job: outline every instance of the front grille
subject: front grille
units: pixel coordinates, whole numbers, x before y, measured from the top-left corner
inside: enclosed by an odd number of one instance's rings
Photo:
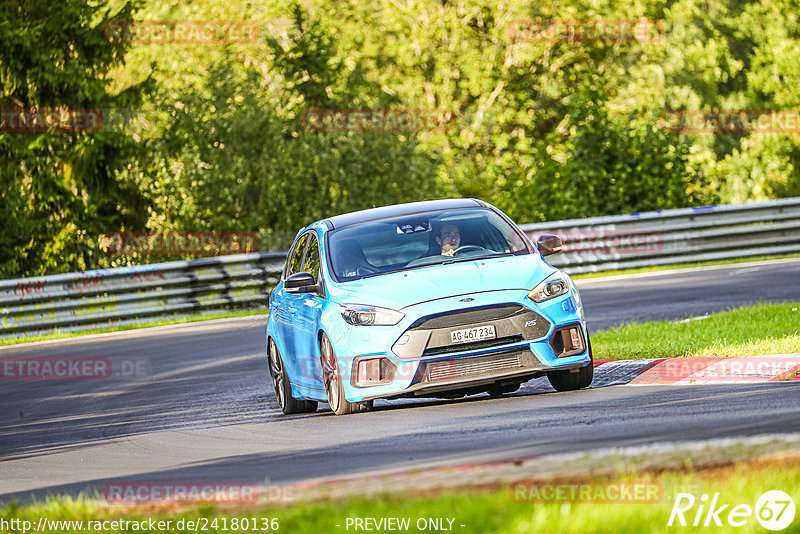
[[[498,372],[533,367],[540,363],[530,350],[518,351],[507,351],[486,355],[454,358],[426,363],[422,382],[432,382],[466,378],[472,378],[497,374]]]
[[[426,349],[422,355],[424,357],[450,353],[463,352],[506,345],[520,342],[524,339],[522,335],[513,335],[489,340],[458,344],[435,347]]]
[[[409,359],[461,352],[483,348],[498,347],[524,341],[532,341],[546,337],[551,325],[548,320],[531,309],[516,303],[502,303],[494,305],[451,311],[419,318],[402,334],[391,348],[400,358]],[[497,338],[493,339],[460,344],[452,342],[452,330],[467,327],[476,327],[494,325]]]
[[[508,303],[506,304],[483,306],[465,310],[458,310],[421,318],[410,326],[408,330],[416,330],[420,329],[429,330],[447,328],[452,328],[480,323],[485,323],[510,317],[515,314],[524,312],[529,310],[517,304]]]

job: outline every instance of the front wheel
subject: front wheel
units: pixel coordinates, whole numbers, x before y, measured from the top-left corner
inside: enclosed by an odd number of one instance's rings
[[[291,414],[311,412],[316,411],[318,405],[316,401],[302,400],[295,399],[291,393],[291,386],[280,354],[273,340],[270,338],[269,343],[268,355],[269,369],[277,399],[281,409],[284,414]]]
[[[590,360],[589,364],[582,368],[576,372],[569,370],[551,372],[547,374],[549,382],[556,391],[570,391],[588,387],[592,383],[593,377],[593,358],[590,340],[588,344]]]
[[[325,389],[329,404],[333,412],[337,415],[343,415],[361,412],[369,410],[372,406],[372,401],[361,403],[352,403],[346,400],[339,366],[331,343],[327,336],[323,333],[320,343],[321,359]]]

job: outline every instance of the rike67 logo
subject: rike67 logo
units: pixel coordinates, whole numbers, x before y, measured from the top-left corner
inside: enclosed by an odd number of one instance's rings
[[[785,492],[778,490],[770,490],[759,496],[753,508],[748,504],[731,505],[720,500],[720,493],[714,493],[710,501],[708,494],[703,494],[698,500],[692,493],[681,493],[677,494],[667,525],[694,526],[721,526],[725,523],[733,527],[740,527],[747,524],[754,518],[763,527],[772,531],[777,531],[785,529],[793,522],[796,512],[795,504],[792,498]]]

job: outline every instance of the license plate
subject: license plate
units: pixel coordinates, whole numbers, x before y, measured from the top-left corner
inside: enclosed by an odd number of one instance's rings
[[[451,343],[462,343],[478,341],[496,338],[495,325],[488,325],[451,331]]]

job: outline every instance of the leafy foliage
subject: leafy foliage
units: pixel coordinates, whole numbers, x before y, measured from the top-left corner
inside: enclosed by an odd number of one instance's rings
[[[119,178],[118,173],[132,152],[132,140],[122,132],[106,131],[89,132],[81,131],[13,131],[10,125],[0,130],[0,225],[0,275],[7,277],[22,274],[30,275],[87,268],[96,264],[99,253],[87,242],[87,236],[104,232],[124,224],[145,225],[144,198],[135,185]],[[108,72],[123,59],[123,47],[110,45],[103,38],[103,26],[115,17],[130,17],[134,7],[128,3],[112,17],[107,9],[76,0],[55,3],[43,0],[0,3],[0,110],[17,110],[65,108],[76,110],[117,108],[136,105],[141,86],[131,86],[121,94],[110,94]]]
[[[203,86],[180,94],[180,100],[172,100],[165,94],[161,110],[171,118],[162,135],[150,143],[150,160],[141,173],[151,177],[150,188],[157,212],[165,215],[158,229],[173,230],[261,231],[263,248],[286,249],[299,228],[326,216],[399,201],[420,200],[434,196],[435,157],[417,149],[415,137],[383,132],[355,133],[314,132],[303,129],[299,112],[303,102],[318,107],[350,108],[357,106],[346,93],[328,97],[327,90],[333,85],[346,86],[345,73],[336,68],[317,73],[323,66],[336,64],[337,51],[331,38],[317,21],[306,25],[303,13],[296,12],[296,30],[290,46],[284,48],[274,41],[275,69],[285,82],[284,91],[279,97],[272,96],[256,68],[237,66],[233,57],[224,58],[210,67]],[[302,76],[310,71],[307,81]]]
[[[535,166],[512,182],[506,184],[509,202],[503,204],[509,213],[523,220],[547,220],[624,213],[640,210],[657,210],[689,204],[693,201],[692,185],[701,181],[701,177],[692,176],[688,161],[690,146],[675,135],[666,133],[656,127],[656,117],[636,127],[633,116],[611,117],[606,109],[601,80],[580,90],[571,98],[570,111],[562,125],[564,134],[552,133],[539,145]]]
[[[473,196],[492,202],[523,222],[800,195],[800,135],[796,133],[672,133],[661,126],[662,110],[797,110],[800,100],[800,28],[796,0],[674,0],[618,0],[606,4],[576,0],[552,6],[513,0],[499,4],[487,0],[398,2],[391,1],[313,0],[259,2],[144,0],[139,5],[116,0],[46,2],[42,1],[0,3],[0,108],[89,107],[133,109],[146,119],[137,127],[88,133],[20,133],[0,130],[0,275],[7,277],[124,264],[142,258],[107,257],[99,246],[98,235],[115,230],[184,231],[258,231],[262,249],[284,249],[299,227],[324,216],[384,204],[448,196]],[[101,33],[108,20],[245,20],[257,23],[260,37],[253,43],[203,44],[110,44]],[[300,116],[310,108],[439,110],[451,118],[446,128],[415,132],[317,132],[304,129]],[[526,20],[650,20],[651,39],[541,39],[513,31]]]

